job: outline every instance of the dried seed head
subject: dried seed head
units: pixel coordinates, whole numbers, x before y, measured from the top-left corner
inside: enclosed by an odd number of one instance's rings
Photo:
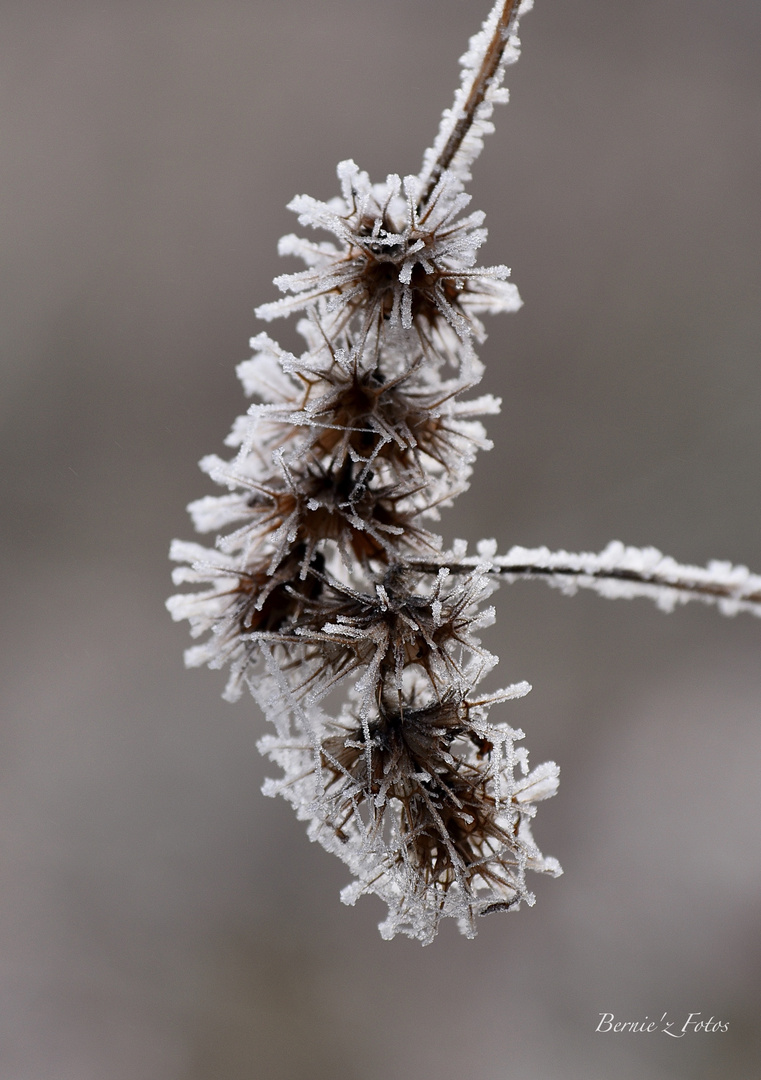
[[[481,312],[515,311],[521,304],[517,289],[506,281],[510,271],[504,266],[475,268],[476,252],[486,238],[481,212],[459,217],[470,201],[455,178],[445,171],[423,209],[417,208],[422,189],[419,177],[389,175],[385,184],[374,184],[351,160],[337,166],[343,201],[320,202],[308,196],[297,196],[288,206],[298,214],[300,223],[334,233],[342,246],[327,243],[311,244],[291,235],[282,239],[280,253],[298,255],[311,267],[306,271],[276,278],[277,286],[295,296],[257,308],[260,318],[270,319],[318,304],[333,332],[355,326],[361,340],[385,322],[408,329],[437,323],[443,318],[464,343],[471,335],[482,341],[485,332],[477,316]]]
[[[281,371],[272,377],[273,343],[264,335],[255,341],[262,349],[240,369],[247,390],[266,399],[250,408],[248,418],[237,424],[230,442],[242,446],[235,467],[250,473],[249,458],[254,457],[253,479],[267,474],[261,463],[264,446],[293,465],[303,458],[318,463],[324,471],[337,472],[350,460],[356,465],[355,475],[363,481],[371,474],[376,484],[414,486],[419,490],[418,507],[453,497],[468,475],[477,450],[490,448],[482,424],[474,417],[499,410],[499,402],[487,395],[473,401],[458,400],[474,383],[459,379],[443,380],[428,366],[422,349],[409,353],[407,366],[399,368],[399,354],[388,349],[310,350],[301,357],[280,357]]]
[[[302,640],[322,644],[341,677],[354,671],[362,675],[357,685],[368,708],[379,699],[397,703],[403,691],[404,679],[412,672],[425,677],[422,685],[426,685],[429,698],[440,701],[459,689],[470,686],[495,665],[497,659],[482,648],[474,632],[492,622],[493,609],[479,610],[479,605],[494,587],[483,572],[477,571],[447,589],[447,573],[442,571],[431,589],[422,589],[422,576],[395,565],[377,582],[373,593],[361,593],[335,582],[331,589],[334,601],[312,606],[296,630]]]
[[[298,741],[265,739],[261,747],[285,769],[283,783],[270,786],[295,801],[306,796],[298,785],[311,784],[313,812],[317,815],[312,835],[352,866],[359,859],[365,864],[362,880],[347,898],[351,901],[363,891],[377,891],[391,905],[386,934],[400,931],[428,942],[445,915],[456,915],[466,933],[473,935],[475,916],[534,902],[524,883],[527,868],[557,875],[561,870],[554,860],[544,858],[534,845],[529,826],[536,801],[555,793],[558,769],[551,763],[527,775],[527,756],[514,748],[523,733],[487,724],[487,710],[497,700],[519,696],[529,689],[524,683],[482,702],[451,691],[443,700],[418,704],[414,685],[404,708],[389,708],[381,701],[369,721],[345,712],[340,722],[328,721],[309,768]],[[516,764],[523,775],[515,777]]]

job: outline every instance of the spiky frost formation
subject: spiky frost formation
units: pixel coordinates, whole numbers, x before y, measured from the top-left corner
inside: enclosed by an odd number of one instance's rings
[[[561,872],[556,860],[542,856],[533,841],[530,825],[538,802],[556,793],[558,768],[550,762],[529,773],[526,751],[515,747],[523,732],[488,722],[488,711],[495,703],[524,695],[530,688],[523,682],[477,702],[452,689],[440,700],[428,698],[426,705],[410,701],[404,710],[382,699],[363,722],[350,704],[336,721],[315,717],[311,735],[317,740],[319,760],[316,765],[313,742],[297,736],[264,738],[260,748],[283,769],[283,779],[267,783],[266,794],[283,794],[310,823],[309,835],[349,865],[358,880],[342,892],[343,901],[352,905],[363,893],[375,893],[388,903],[389,915],[380,928],[384,938],[400,932],[428,944],[433,938],[443,917],[455,917],[466,936],[476,936],[476,916],[535,903],[524,878],[528,869],[556,875]]]
[[[497,661],[481,645],[477,633],[494,618],[486,602],[497,583],[486,560],[454,574],[441,563],[464,556],[464,547],[446,553],[430,523],[466,487],[477,451],[490,446],[480,417],[499,411],[495,398],[469,396],[483,373],[472,346],[485,338],[481,314],[514,311],[521,302],[504,266],[477,267],[477,254],[486,237],[482,213],[468,213],[462,182],[487,130],[492,103],[505,98],[499,87],[505,62],[514,57],[517,2],[499,3],[463,61],[472,92],[445,114],[437,146],[446,144],[446,168],[434,146],[421,174],[375,184],[349,160],[338,166],[342,195],[326,203],[301,195],[291,203],[301,223],[333,234],[338,243],[285,237],[279,251],[305,259],[307,270],[275,279],[288,297],[257,309],[265,320],[302,311],[298,328],[307,348],[297,357],[264,333],[253,339],[254,356],[237,368],[245,390],[255,401],[227,437],[233,458],[205,457],[200,467],[227,492],[198,500],[189,507],[197,530],[217,534],[214,550],[176,541],[174,582],[198,587],[168,601],[174,619],[188,619],[199,643],[185,654],[188,665],[230,666],[226,697],[236,698],[247,685],[278,733],[261,741],[261,749],[284,770],[266,789],[286,796],[309,825],[310,836],[343,859],[358,879],[343,898],[374,891],[390,905],[384,936],[400,931],[429,942],[443,917],[454,916],[466,934],[475,934],[475,916],[534,902],[524,880],[527,868],[557,875],[560,866],[539,854],[529,831],[536,803],[557,788],[557,769],[552,762],[528,774],[526,752],[514,748],[522,733],[488,719],[491,707],[529,692],[525,682],[484,698],[476,688]],[[345,705],[332,717],[324,709],[334,690],[343,689]],[[451,154],[452,130],[460,131],[461,147]],[[469,108],[472,131],[460,130]]]
[[[332,232],[340,242],[340,247],[327,242],[311,243],[290,234],[280,242],[279,253],[301,257],[310,269],[274,279],[280,289],[296,295],[257,308],[257,315],[269,320],[319,303],[323,318],[332,332],[353,326],[361,342],[387,322],[389,327],[416,328],[422,342],[431,343],[431,326],[442,321],[464,343],[486,337],[478,314],[515,311],[522,304],[516,287],[506,281],[510,271],[506,266],[475,267],[476,254],[486,238],[481,211],[459,217],[471,201],[454,174],[443,172],[425,206],[418,206],[423,188],[419,177],[389,175],[385,184],[375,184],[350,160],[338,165],[343,197],[324,203],[307,196],[298,196],[288,206],[299,215],[299,223]]]

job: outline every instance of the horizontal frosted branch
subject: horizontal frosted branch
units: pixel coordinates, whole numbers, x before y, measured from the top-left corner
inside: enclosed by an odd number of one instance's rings
[[[761,617],[761,575],[752,573],[744,566],[713,560],[705,567],[682,565],[653,547],[635,548],[614,540],[600,553],[553,552],[545,547],[529,549],[515,545],[505,556],[497,556],[494,542],[481,542],[478,555],[429,564],[415,563],[414,568],[426,572],[436,572],[442,565],[454,573],[471,571],[474,565],[487,564],[488,571],[511,582],[519,579],[540,578],[571,596],[580,588],[592,589],[604,597],[630,599],[643,596],[654,601],[661,610],[670,611],[678,605],[694,600],[717,605],[722,614],[733,615],[743,610]]]

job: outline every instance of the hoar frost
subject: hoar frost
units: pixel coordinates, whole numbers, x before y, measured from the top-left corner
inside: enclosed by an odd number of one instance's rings
[[[188,507],[198,532],[217,533],[214,548],[174,541],[175,584],[197,587],[167,601],[174,619],[188,619],[198,643],[186,653],[187,665],[230,668],[225,696],[233,700],[248,687],[274,728],[258,745],[282,772],[264,788],[289,800],[313,839],[343,860],[356,879],[341,894],[347,903],[374,892],[389,905],[382,936],[401,932],[428,943],[447,916],[473,937],[478,916],[534,903],[525,873],[561,874],[557,860],[541,855],[530,831],[538,803],[557,791],[558,767],[550,761],[530,771],[522,733],[498,716],[531,689],[524,681],[486,695],[478,687],[497,662],[478,639],[495,614],[488,601],[500,578],[541,577],[568,592],[585,585],[610,596],[650,595],[664,608],[691,596],[720,603],[725,611],[761,609],[761,580],[742,569],[714,563],[705,570],[679,566],[656,552],[612,545],[598,556],[516,548],[499,558],[494,542],[482,541],[471,557],[463,540],[447,550],[433,528],[441,510],[466,488],[477,452],[490,447],[481,418],[499,411],[498,400],[471,395],[483,372],[473,347],[486,337],[480,316],[515,311],[522,302],[505,266],[477,266],[486,231],[463,189],[489,130],[494,105],[508,98],[501,85],[505,67],[518,57],[517,21],[531,3],[499,0],[462,59],[462,81],[419,174],[375,183],[350,160],[337,166],[341,195],[323,202],[302,194],[290,203],[301,225],[334,238],[286,236],[279,251],[302,259],[307,269],[275,279],[285,296],[256,310],[265,321],[297,312],[305,350],[297,357],[264,333],[251,340],[255,355],[237,368],[245,391],[255,401],[226,439],[234,457],[205,457],[200,466],[226,493],[204,497]]]

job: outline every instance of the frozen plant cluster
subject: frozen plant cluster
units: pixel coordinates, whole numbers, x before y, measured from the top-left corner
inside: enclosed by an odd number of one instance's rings
[[[309,837],[344,860],[355,880],[341,894],[346,903],[373,892],[389,905],[381,931],[431,942],[443,917],[453,917],[467,936],[474,936],[478,916],[535,902],[526,881],[527,870],[559,875],[559,863],[541,854],[530,831],[538,803],[556,793],[559,769],[551,762],[530,770],[522,732],[502,720],[499,707],[531,690],[523,681],[487,695],[478,687],[497,662],[478,639],[495,614],[488,601],[500,578],[541,577],[567,591],[589,586],[608,596],[650,595],[664,608],[694,596],[722,603],[724,610],[758,609],[761,581],[743,569],[714,563],[705,570],[680,566],[656,552],[611,545],[598,556],[515,548],[500,558],[493,543],[481,542],[471,556],[462,540],[447,550],[433,528],[441,510],[466,488],[477,452],[490,446],[481,418],[500,409],[492,396],[471,396],[483,373],[474,347],[485,339],[482,315],[516,311],[522,302],[505,266],[482,267],[477,259],[487,232],[463,188],[491,125],[493,106],[508,97],[501,85],[505,68],[518,57],[517,23],[531,0],[498,0],[461,61],[462,81],[419,174],[375,183],[350,160],[337,166],[341,194],[326,202],[300,195],[289,204],[309,236],[286,235],[279,252],[302,259],[307,269],[275,279],[283,297],[256,310],[265,321],[297,313],[305,350],[297,357],[264,333],[251,340],[255,355],[237,368],[245,391],[254,401],[226,438],[234,457],[206,456],[200,466],[226,493],[200,499],[188,507],[198,532],[217,534],[214,548],[174,541],[175,584],[195,587],[167,601],[174,619],[188,619],[197,644],[186,653],[187,665],[230,668],[225,696],[234,700],[247,686],[273,726],[259,747],[281,770],[264,791],[285,796],[308,826]]]

